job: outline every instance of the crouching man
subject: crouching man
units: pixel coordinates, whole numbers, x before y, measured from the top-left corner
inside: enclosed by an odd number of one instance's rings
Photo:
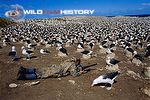
[[[59,66],[53,65],[46,67],[38,68],[34,69],[36,68],[28,68],[20,67],[18,72],[17,79],[20,80],[30,80],[47,78],[52,77],[62,77],[67,75],[71,75],[75,77],[80,75],[81,73],[82,75],[83,70],[82,65],[80,63],[80,59],[72,58],[73,59],[69,59],[60,64]]]

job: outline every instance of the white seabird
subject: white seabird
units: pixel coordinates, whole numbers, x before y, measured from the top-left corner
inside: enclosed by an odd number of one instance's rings
[[[79,43],[77,47],[77,52],[83,52],[84,51],[84,47],[83,43]]]
[[[28,49],[34,49],[35,48],[37,44],[32,44],[30,43],[27,45]]]
[[[93,51],[89,50],[84,50],[84,51],[80,53],[84,54],[81,56],[85,59],[87,59],[91,58]]]
[[[117,72],[114,72],[108,73],[104,75],[102,75],[95,79],[94,80],[91,86],[101,85],[99,86],[103,87],[106,87],[107,90],[110,90],[112,87],[113,82],[114,84],[116,77],[120,74],[117,70]]]
[[[23,45],[21,48],[22,50],[22,54],[27,58],[25,59],[30,59],[33,53],[33,51],[28,50],[27,51]]]
[[[120,61],[110,57],[107,57],[106,60],[106,64],[111,65],[115,65],[119,63]]]
[[[125,49],[125,53],[128,58],[132,58],[134,55],[136,51],[132,48],[127,46]]]
[[[12,46],[10,53],[9,51],[9,56],[14,60],[17,56],[17,54],[15,46]]]
[[[47,50],[41,49],[40,52],[42,54],[48,54],[51,53]]]
[[[109,48],[108,48],[106,52],[108,54],[109,54],[113,53],[113,50]]]
[[[89,42],[88,44],[88,48],[91,49],[93,49],[95,44],[93,42]]]
[[[60,46],[59,48],[58,46],[59,53],[58,51],[58,56],[64,57],[68,56],[68,54],[67,49],[64,48]]]

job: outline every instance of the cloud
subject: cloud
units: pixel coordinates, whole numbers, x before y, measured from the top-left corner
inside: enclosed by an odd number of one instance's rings
[[[142,3],[143,6],[150,6],[150,2],[148,3]]]

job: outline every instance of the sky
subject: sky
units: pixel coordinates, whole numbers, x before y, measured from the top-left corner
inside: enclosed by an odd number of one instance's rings
[[[38,10],[36,9],[49,10],[63,10],[68,9],[66,10],[73,9],[83,9],[95,10],[92,16],[116,16],[127,15],[131,15],[150,14],[150,0],[1,0],[0,5],[0,17],[6,17],[5,14],[5,12],[9,9],[10,11],[10,6],[13,5],[19,5],[23,7],[23,9],[27,10],[29,9]],[[43,18],[56,17],[61,15],[56,14],[58,15],[45,14],[47,15],[41,14],[43,15],[25,15],[24,17],[25,19],[34,18]],[[74,16],[76,16],[75,14]]]

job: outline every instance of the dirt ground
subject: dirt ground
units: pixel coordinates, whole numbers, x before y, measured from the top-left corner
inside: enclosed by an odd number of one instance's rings
[[[52,64],[58,64],[66,59],[67,59],[74,56],[80,58],[81,54],[76,52],[76,46],[69,47],[67,48],[69,55],[70,56],[65,58],[57,57],[57,51],[55,47],[52,47],[48,49],[51,53],[47,55],[43,55],[39,53],[40,48],[43,48],[38,46],[34,52],[34,56],[37,56],[37,58],[34,58],[28,61],[21,59],[18,61],[10,61],[12,60],[8,57],[8,53],[11,49],[11,46],[7,46],[0,49],[0,99],[3,100],[150,100],[148,96],[143,93],[141,89],[148,87],[150,88],[150,82],[149,80],[141,79],[134,79],[134,78],[127,75],[126,72],[127,70],[131,70],[142,75],[142,66],[136,66],[128,61],[126,57],[121,49],[117,49],[117,51],[115,51],[117,57],[116,58],[120,60],[119,67],[121,71],[121,73],[116,79],[117,83],[113,84],[113,88],[109,91],[104,88],[98,87],[100,86],[91,87],[91,85],[92,81],[100,75],[105,73],[110,72],[105,69],[106,66],[105,61],[106,54],[99,54],[98,51],[99,51],[97,46],[94,50],[98,57],[94,57],[88,60],[85,60],[81,59],[82,62],[81,62],[83,66],[86,66],[91,65],[97,63],[96,67],[95,65],[90,68],[94,69],[89,72],[78,77],[66,76],[67,77],[55,78],[42,79],[34,80],[35,81],[40,81],[40,84],[32,86],[28,86],[22,85],[27,82],[33,82],[31,81],[18,81],[16,77],[17,75],[18,68],[21,66],[28,67],[35,67],[35,68],[39,67],[48,66]],[[21,53],[21,48],[22,44],[15,44],[15,45],[17,49],[17,55],[21,57],[24,57]],[[21,85],[15,88],[9,88],[9,83],[14,83],[19,84]],[[150,63],[149,59],[145,59],[144,64],[145,62],[147,67]],[[69,80],[74,80],[75,84],[70,83]]]

